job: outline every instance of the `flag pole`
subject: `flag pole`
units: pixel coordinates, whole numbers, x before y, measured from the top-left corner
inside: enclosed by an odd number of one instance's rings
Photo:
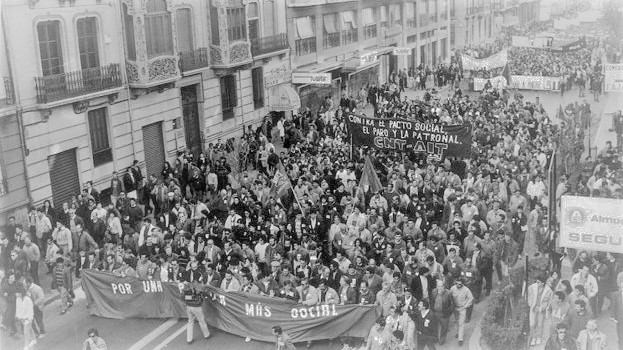
[[[353,139],[352,134],[351,132],[350,139],[350,160],[353,160]]]
[[[279,163],[284,172],[284,174],[286,178],[291,190],[292,190],[294,197],[301,211],[301,213],[303,209],[301,204],[295,191],[285,168],[282,163],[281,159],[279,159]]]

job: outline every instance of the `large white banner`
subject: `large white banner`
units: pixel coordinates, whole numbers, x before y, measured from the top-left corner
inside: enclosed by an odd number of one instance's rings
[[[462,56],[462,65],[464,70],[470,70],[491,69],[505,66],[508,62],[508,58],[507,49],[503,49],[503,50],[497,53],[486,58],[480,59],[475,58],[471,56],[464,54]]]
[[[551,91],[560,90],[560,84],[561,78],[559,77],[531,76],[523,75],[512,75],[511,78],[510,88],[518,89],[523,90],[540,90]]]
[[[623,201],[618,199],[567,196],[563,196],[561,200],[560,227],[560,246],[584,250],[623,253]]]
[[[493,88],[499,89],[504,88],[507,86],[507,82],[505,77],[503,76],[498,76],[491,78],[487,79],[483,78],[474,78],[474,91],[480,91],[484,90],[484,86],[486,85],[487,81],[490,81]]]
[[[605,76],[604,80],[605,86],[605,92],[623,92],[623,64],[605,64],[604,66],[605,72]]]

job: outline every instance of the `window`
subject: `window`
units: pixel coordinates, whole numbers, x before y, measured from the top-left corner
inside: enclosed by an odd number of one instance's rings
[[[249,33],[249,39],[252,40],[256,39],[260,37],[259,32],[259,11],[257,2],[250,2],[248,5],[248,10],[247,14]]]
[[[228,32],[228,38],[230,42],[240,40],[246,40],[245,8],[229,8],[227,10]]]
[[[91,144],[94,167],[96,167],[108,163],[112,161],[112,151],[110,147],[109,140],[107,120],[107,108],[99,108],[88,112],[88,122],[91,140]]]
[[[0,157],[0,197],[5,195],[8,194],[8,186],[4,172],[4,168],[5,168],[2,157]],[[0,154],[2,154],[2,150],[0,147]]]
[[[408,28],[416,28],[415,7],[415,3],[411,3],[409,2],[405,4],[405,12],[406,24]]]
[[[220,84],[222,100],[222,104],[223,120],[227,120],[234,117],[234,108],[237,104],[236,84],[235,75],[228,75],[220,78]]]
[[[358,40],[357,24],[355,20],[353,11],[346,11],[341,13],[342,25],[342,41],[343,45],[344,45],[359,41]]]
[[[401,14],[401,5],[399,4],[394,4],[390,5],[390,18],[389,22],[391,26],[400,26],[402,25]]]
[[[252,69],[252,78],[253,92],[254,108],[256,109],[264,107],[264,95],[263,72],[263,67],[259,67]]]
[[[95,17],[81,18],[77,22],[77,30],[81,68],[84,69],[99,67],[99,58],[97,34],[96,21]]]
[[[136,50],[134,36],[134,29],[133,18],[128,12],[128,8],[126,4],[123,4],[124,14],[124,23],[126,47],[127,52],[126,52],[128,59],[132,60],[136,60]]]
[[[192,14],[190,8],[181,8],[176,11],[177,40],[177,46],[178,52],[183,53],[191,52],[193,49],[193,43]]]
[[[146,7],[147,12],[145,16],[145,28],[147,53],[149,58],[165,55],[173,55],[173,50],[171,16],[167,9],[166,0],[148,0]]]
[[[363,34],[365,39],[369,39],[377,37],[377,27],[375,18],[374,13],[374,8],[366,8],[362,10],[362,16]]]
[[[218,8],[214,6],[210,5],[210,20],[212,39],[212,44],[215,45],[220,45],[219,23],[218,14]]]
[[[297,56],[302,56],[317,52],[316,51],[316,36],[314,26],[315,17],[311,16],[301,17],[295,19],[296,32],[295,33],[295,52]]]
[[[329,14],[323,16],[323,25],[324,29],[323,42],[323,48],[326,49],[337,47],[340,45],[340,33],[338,32],[337,25],[336,14]]]
[[[387,28],[388,26],[387,6],[381,6],[380,9],[380,24],[381,28]]]
[[[41,59],[42,72],[44,76],[64,73],[62,52],[60,36],[60,25],[59,21],[46,21],[38,23],[37,28],[39,44],[39,48]]]

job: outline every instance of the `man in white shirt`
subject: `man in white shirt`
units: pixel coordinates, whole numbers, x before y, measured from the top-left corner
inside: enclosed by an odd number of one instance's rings
[[[239,225],[240,221],[242,218],[240,215],[236,214],[235,210],[231,209],[227,218],[225,222],[224,227],[226,229],[230,229],[230,230],[235,226]]]

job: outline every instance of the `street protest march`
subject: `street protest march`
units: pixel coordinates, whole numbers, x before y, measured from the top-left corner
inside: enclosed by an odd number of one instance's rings
[[[340,336],[347,336],[364,338],[380,313],[379,307],[368,305],[337,305],[333,304],[303,305],[285,299],[267,297],[239,292],[225,292],[221,289],[208,285],[200,285],[205,297],[203,305],[206,323],[211,326],[233,334],[238,334],[242,331],[253,339],[264,341],[274,341],[274,336],[271,332],[272,326],[281,326],[297,342],[336,338]],[[90,315],[117,319],[140,318],[187,318],[186,309],[181,290],[181,286],[176,283],[151,280],[143,280],[133,277],[119,277],[109,273],[92,270],[84,270],[81,283],[88,302]]]
[[[352,138],[353,145],[362,146],[371,146],[383,150],[405,150],[412,149],[418,152],[423,152],[437,156],[440,160],[442,156],[459,157],[470,157],[472,138],[471,126],[466,125],[455,125],[449,126],[445,125],[419,122],[412,120],[371,118],[349,113],[347,120],[348,130]]]

